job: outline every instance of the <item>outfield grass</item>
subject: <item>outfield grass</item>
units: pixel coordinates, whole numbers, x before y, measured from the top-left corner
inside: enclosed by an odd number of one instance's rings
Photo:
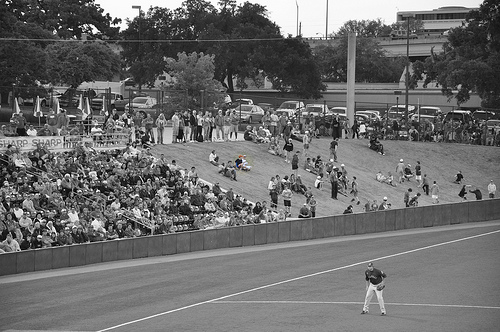
[[[440,203],[461,202],[458,193],[462,186],[452,183],[456,173],[461,170],[465,178],[464,183],[476,186],[483,192],[483,199],[487,199],[487,185],[491,179],[500,186],[500,149],[493,147],[457,144],[412,142],[406,141],[383,141],[386,155],[382,156],[368,148],[368,139],[341,139],[339,145],[337,166],[345,164],[349,178],[356,176],[358,180],[361,204],[354,207],[354,212],[362,212],[364,203],[368,200],[376,200],[380,202],[385,195],[394,208],[404,208],[403,198],[404,192],[411,187],[415,195],[419,190],[414,179],[394,187],[375,181],[375,173],[380,170],[385,174],[389,171],[394,172],[400,158],[414,167],[417,161],[421,162],[423,174],[427,174],[431,184],[435,179],[440,187]],[[252,202],[270,200],[267,188],[270,177],[277,175],[283,176],[292,174],[291,165],[286,163],[284,158],[272,155],[267,152],[267,144],[258,144],[242,141],[159,145],[153,148],[152,152],[158,155],[164,153],[169,162],[173,159],[184,168],[196,167],[200,178],[213,183],[218,181],[223,188],[231,188]],[[311,186],[318,202],[317,216],[341,214],[350,203],[351,198],[338,195],[338,201],[330,199],[330,186],[327,181],[321,191],[314,188],[315,175],[305,171],[302,167],[304,159],[301,155],[299,173],[307,186]],[[239,154],[244,154],[253,167],[250,172],[238,172],[237,182],[218,174],[216,167],[208,163],[208,156],[214,148],[219,156],[221,162],[234,161]],[[313,157],[320,155],[324,161],[329,157],[329,148],[330,138],[319,138],[312,141],[309,155]],[[294,194],[292,201],[292,216],[296,218],[300,206],[306,201],[303,195]],[[432,204],[429,196],[422,195],[420,205],[428,205]],[[302,150],[302,143],[294,141],[295,150]],[[283,201],[280,196],[279,203],[282,208]],[[473,194],[469,194],[469,199],[475,199]]]

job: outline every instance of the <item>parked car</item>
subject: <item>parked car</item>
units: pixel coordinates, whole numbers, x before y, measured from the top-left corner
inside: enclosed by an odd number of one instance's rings
[[[240,117],[240,121],[250,123],[258,123],[262,121],[262,117],[264,116],[265,112],[260,106],[256,105],[239,105],[238,107],[234,108],[233,108]]]
[[[293,101],[286,101],[281,104],[278,108],[277,111],[282,111],[280,112],[288,114],[289,118],[295,117],[300,113],[304,111],[305,107],[304,103],[300,101],[295,101],[291,100]]]
[[[472,115],[473,119],[479,122],[484,122],[491,119],[495,119],[497,118],[495,113],[490,111],[476,110],[478,111],[473,112]]]
[[[302,117],[306,117],[310,115],[313,115],[317,117],[319,116],[323,116],[328,114],[331,113],[326,105],[322,104],[307,104],[304,110],[301,115]]]
[[[330,113],[339,114],[347,114],[347,107],[333,107],[329,109]]]
[[[381,120],[380,116],[376,113],[371,111],[356,111],[355,114],[358,115],[362,115],[367,117],[368,119],[367,124],[371,123],[377,120]]]
[[[261,107],[266,112],[270,112],[274,111],[274,108],[272,104],[268,103],[258,103],[257,105]]]
[[[131,108],[135,110],[138,109],[149,109],[153,108],[153,105],[157,104],[157,102],[156,98],[154,98],[147,96],[143,96],[139,97],[135,97],[132,101],[131,103],[127,103],[125,106],[126,109]]]
[[[452,110],[446,114],[443,121],[445,122],[454,121],[459,121],[463,123],[468,123],[473,120],[472,114],[471,111],[463,110]]]
[[[99,93],[96,97],[92,99],[92,107],[94,110],[98,110],[102,109],[102,105],[103,97],[108,98],[111,100],[107,102],[109,103],[110,101],[110,109],[116,109],[120,111],[124,111],[125,110],[125,106],[128,102],[124,99],[122,94],[112,92],[110,93]]]
[[[392,120],[397,119],[403,119],[405,115],[405,105],[395,105],[390,107],[387,113],[387,118]],[[408,105],[408,116],[410,119],[415,109],[415,107],[411,105]]]
[[[369,115],[365,114],[363,114],[356,112],[355,117],[358,123],[359,124],[363,123],[367,125],[370,124],[370,119]]]

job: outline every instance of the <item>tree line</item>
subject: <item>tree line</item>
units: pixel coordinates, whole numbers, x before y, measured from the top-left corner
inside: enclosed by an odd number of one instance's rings
[[[265,77],[271,82],[274,88],[284,93],[291,92],[302,98],[320,98],[326,81],[345,82],[347,77],[347,34],[354,31],[357,35],[356,82],[398,82],[405,64],[405,58],[389,58],[373,37],[383,36],[396,27],[386,25],[380,20],[347,21],[334,35],[340,40],[334,45],[319,46],[313,50],[301,36],[283,36],[279,26],[269,17],[265,6],[248,2],[237,4],[235,0],[220,0],[216,6],[205,0],[185,0],[179,8],[150,7],[135,18],[126,20],[126,28],[120,32],[121,19],[112,17],[93,0],[38,1],[22,0],[0,2],[0,64],[3,69],[0,74],[0,86],[7,88],[13,85],[28,86],[43,83],[76,86],[85,81],[108,80],[132,76],[139,86],[151,86],[159,75],[166,73],[179,76],[187,64],[203,66],[202,75],[207,89],[234,91],[245,90],[249,79],[257,86],[261,86]],[[420,80],[424,80],[426,85],[437,84],[448,97],[455,98],[458,104],[467,101],[471,92],[478,92],[486,106],[496,105],[500,91],[500,84],[495,80],[500,61],[498,54],[499,8],[497,1],[485,0],[477,11],[469,12],[466,25],[451,30],[443,54],[435,54],[430,50],[427,61],[413,63],[412,88]],[[184,89],[199,89],[199,82]],[[418,21],[412,27],[418,29]]]

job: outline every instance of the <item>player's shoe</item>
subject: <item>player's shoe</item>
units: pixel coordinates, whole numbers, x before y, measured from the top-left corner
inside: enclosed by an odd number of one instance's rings
[[[368,311],[363,310],[361,313],[362,314],[368,314]]]
[[[388,314],[386,312],[382,312],[381,315],[381,316],[385,316]]]

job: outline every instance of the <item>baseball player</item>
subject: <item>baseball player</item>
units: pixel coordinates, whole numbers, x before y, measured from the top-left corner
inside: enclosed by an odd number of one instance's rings
[[[369,312],[369,308],[370,302],[374,293],[376,294],[379,304],[382,316],[386,316],[386,311],[383,298],[383,290],[385,287],[384,280],[387,276],[384,272],[375,268],[372,262],[370,262],[366,271],[365,270],[366,290],[366,295],[363,309],[361,314],[366,314]]]

